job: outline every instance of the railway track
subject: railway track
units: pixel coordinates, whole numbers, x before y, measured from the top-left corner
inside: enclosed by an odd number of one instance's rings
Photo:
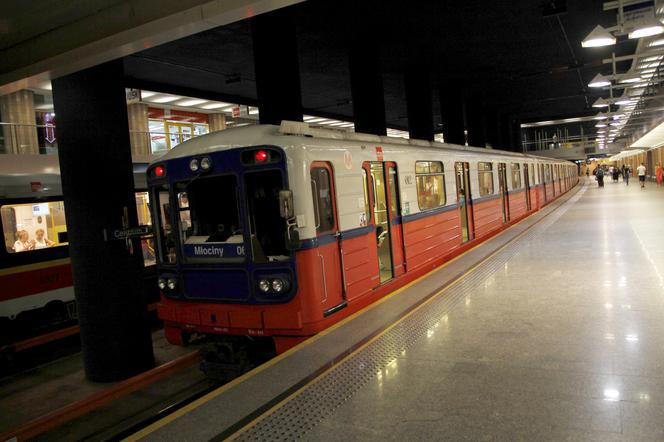
[[[57,428],[126,397],[132,393],[142,390],[181,371],[199,363],[202,358],[197,350],[186,354],[146,372],[111,386],[97,393],[60,408],[30,421],[0,435],[0,441],[26,441],[45,434]],[[133,423],[131,427],[138,425],[147,425],[151,420],[182,406],[216,386],[207,384],[194,387],[194,394],[187,394],[184,399],[179,399],[162,408],[159,413],[144,419],[146,422]]]

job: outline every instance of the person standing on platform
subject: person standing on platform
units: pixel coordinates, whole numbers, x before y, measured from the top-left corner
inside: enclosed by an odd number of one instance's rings
[[[586,177],[589,178],[589,176],[590,172],[589,167],[586,167]]]
[[[620,168],[619,170],[616,166],[615,168],[614,166],[612,174],[612,178],[614,183],[617,183],[619,178],[620,172]]]
[[[656,177],[658,186],[662,186],[664,177],[664,170],[662,167],[661,163],[657,165],[656,172]]]
[[[598,187],[604,187],[604,172],[602,167],[600,166],[599,165],[596,169],[596,178],[598,183]]]
[[[623,179],[626,185],[629,185],[629,180],[631,173],[631,168],[630,170],[629,166],[624,166],[623,164]]]
[[[638,175],[641,188],[643,189],[645,188],[646,168],[645,166],[642,162],[637,168],[637,173]]]

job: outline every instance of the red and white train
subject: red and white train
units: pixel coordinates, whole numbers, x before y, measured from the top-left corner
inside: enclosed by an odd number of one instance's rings
[[[162,295],[157,309],[170,343],[185,344],[191,333],[222,336],[232,341],[242,336],[269,341],[277,353],[285,351],[497,233],[549,203],[578,184],[578,171],[574,164],[519,153],[312,128],[305,123],[283,122],[281,126],[259,125],[213,133],[182,143],[147,168],[158,249],[158,282]]]
[[[0,161],[0,227],[4,244],[0,249],[0,345],[9,344],[62,324],[74,322],[77,318],[68,248],[64,206],[60,181],[58,158],[54,155],[3,155]],[[139,222],[147,225],[151,224],[145,180],[145,164],[136,164],[134,176],[136,188],[136,200]],[[145,296],[154,291],[155,265],[151,235],[146,235],[143,240],[144,263],[146,267],[144,278],[151,283]]]

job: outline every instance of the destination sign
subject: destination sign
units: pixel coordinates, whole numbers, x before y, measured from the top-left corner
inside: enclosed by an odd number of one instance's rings
[[[230,258],[245,257],[245,246],[241,244],[211,243],[205,243],[201,244],[184,244],[184,252],[185,256],[193,258]]]

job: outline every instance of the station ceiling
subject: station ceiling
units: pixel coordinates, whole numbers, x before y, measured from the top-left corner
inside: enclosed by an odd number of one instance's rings
[[[606,92],[588,89],[587,84],[598,73],[610,74],[612,66],[601,64],[614,50],[617,56],[634,53],[636,43],[625,41],[609,48],[581,48],[581,41],[595,25],[611,26],[615,24],[615,11],[602,11],[602,2],[596,0],[556,1],[511,0],[403,1],[389,0],[310,0],[290,7],[296,11],[303,104],[306,113],[353,120],[348,63],[348,48],[354,44],[354,27],[362,27],[378,41],[384,84],[388,126],[404,129],[408,127],[403,80],[404,69],[410,65],[432,72],[435,124],[441,122],[438,96],[460,90],[499,113],[514,115],[524,122],[594,114],[591,104]],[[129,85],[163,91],[254,104],[256,95],[250,23],[245,20],[203,32],[131,55],[125,59]],[[618,72],[626,71],[630,65],[618,63]]]

